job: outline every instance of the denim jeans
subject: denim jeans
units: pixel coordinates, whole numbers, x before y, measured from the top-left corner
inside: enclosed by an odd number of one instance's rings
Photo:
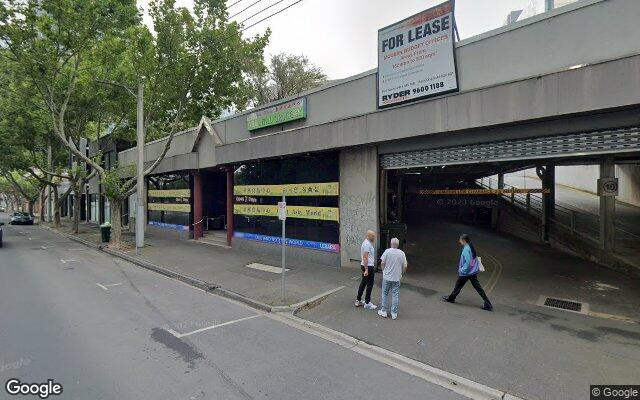
[[[396,314],[398,313],[399,292],[400,286],[400,281],[392,281],[382,280],[381,301],[381,310],[386,312],[387,308],[387,298],[389,290],[391,290],[392,303],[391,308],[391,313]]]

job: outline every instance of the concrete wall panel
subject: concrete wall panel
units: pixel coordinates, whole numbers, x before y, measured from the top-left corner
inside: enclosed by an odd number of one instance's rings
[[[340,240],[341,248],[341,266],[358,266],[360,262],[360,247],[367,230],[379,231],[378,220],[378,164],[377,149],[373,147],[365,147],[357,149],[342,150],[340,154]]]
[[[637,206],[640,206],[640,165],[618,165],[616,173],[619,179],[620,189],[620,195],[616,198],[623,202]]]

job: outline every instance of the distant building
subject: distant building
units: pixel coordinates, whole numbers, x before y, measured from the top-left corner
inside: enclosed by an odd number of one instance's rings
[[[523,10],[514,10],[509,13],[506,18],[503,24],[503,26],[511,25],[517,21]]]
[[[569,4],[577,2],[579,0],[531,0],[528,6],[522,9],[516,21],[520,21],[527,18],[561,7],[565,6]]]

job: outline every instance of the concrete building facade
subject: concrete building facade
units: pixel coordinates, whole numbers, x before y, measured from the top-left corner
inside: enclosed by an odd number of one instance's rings
[[[599,165],[603,159],[626,161],[639,158],[640,144],[636,127],[640,126],[640,33],[635,16],[640,14],[640,3],[633,0],[583,0],[456,43],[455,48],[460,92],[381,110],[376,108],[376,69],[284,100],[213,121],[204,117],[198,126],[176,135],[166,156],[148,182],[148,227],[183,238],[201,238],[207,231],[224,231],[226,245],[277,253],[273,211],[282,185],[289,185],[290,190],[309,190],[290,198],[287,203],[298,207],[300,223],[292,223],[290,249],[296,257],[334,266],[359,265],[359,246],[367,229],[377,230],[390,220],[389,206],[403,196],[402,179],[412,188],[411,177],[399,178],[398,170],[421,175],[435,166],[471,166],[467,178],[543,165],[587,164]],[[255,130],[248,130],[248,119],[252,113],[304,98],[307,117]],[[145,148],[145,159],[149,164],[162,152],[166,139],[148,143]],[[136,164],[136,151],[132,149],[118,153],[119,166]],[[598,147],[598,137],[613,138]],[[548,142],[559,144],[549,150]]]

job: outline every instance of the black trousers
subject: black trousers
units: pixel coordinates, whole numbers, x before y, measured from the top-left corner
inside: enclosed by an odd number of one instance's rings
[[[457,280],[454,288],[452,292],[449,296],[449,301],[454,301],[467,281],[470,281],[474,288],[482,298],[486,306],[491,306],[491,302],[484,291],[478,279],[477,275],[465,276],[459,276]]]
[[[365,299],[365,303],[371,303],[371,294],[374,284],[375,266],[368,267],[368,275],[366,276],[364,275],[365,267],[361,265],[362,277],[361,282],[359,286],[357,298],[358,301],[361,301],[363,293],[366,287]]]

